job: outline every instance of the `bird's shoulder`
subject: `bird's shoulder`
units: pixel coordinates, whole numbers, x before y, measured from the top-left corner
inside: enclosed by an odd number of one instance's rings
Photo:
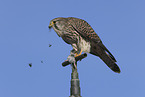
[[[68,21],[72,26],[83,38],[88,40],[97,42],[101,40],[100,39],[98,35],[97,35],[93,29],[85,20],[77,18],[71,17],[70,18],[69,16]]]

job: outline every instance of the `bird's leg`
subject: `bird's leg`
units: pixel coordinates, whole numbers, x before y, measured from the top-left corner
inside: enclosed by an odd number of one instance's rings
[[[75,57],[80,56],[82,54],[82,50],[78,53],[74,53],[76,54]]]
[[[74,68],[77,69],[75,57],[75,52],[77,52],[73,49],[70,53],[70,54],[67,59],[67,61],[68,61],[72,64],[74,64]]]
[[[77,44],[72,44],[73,49],[75,54],[75,57],[80,56],[82,54],[82,50],[80,49],[79,48]]]

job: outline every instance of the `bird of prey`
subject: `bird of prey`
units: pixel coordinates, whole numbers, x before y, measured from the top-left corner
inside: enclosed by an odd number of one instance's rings
[[[105,62],[108,67],[112,70],[117,73],[120,73],[120,68],[117,66],[116,61],[116,60],[109,50],[105,47],[98,35],[97,35],[93,29],[85,20],[77,18],[72,17],[62,18],[64,17],[59,17],[51,20],[49,25],[49,29],[53,28],[54,30],[57,34],[60,37],[67,43],[73,46],[73,50],[71,50],[70,54],[67,59],[70,63],[75,63],[75,57],[81,55],[82,52],[86,52],[94,55],[97,56]]]

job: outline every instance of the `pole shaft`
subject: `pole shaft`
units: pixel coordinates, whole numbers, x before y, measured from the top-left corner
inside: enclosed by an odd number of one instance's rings
[[[77,69],[76,68],[72,68],[71,78],[71,82],[70,95],[72,95],[68,97],[81,97],[80,92],[80,81],[78,75]]]

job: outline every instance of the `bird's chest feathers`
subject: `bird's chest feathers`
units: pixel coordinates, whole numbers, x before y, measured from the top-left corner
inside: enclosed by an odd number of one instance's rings
[[[79,42],[79,48],[84,52],[88,52],[89,54],[90,50],[91,46],[90,47],[90,42],[85,41],[82,37]]]

